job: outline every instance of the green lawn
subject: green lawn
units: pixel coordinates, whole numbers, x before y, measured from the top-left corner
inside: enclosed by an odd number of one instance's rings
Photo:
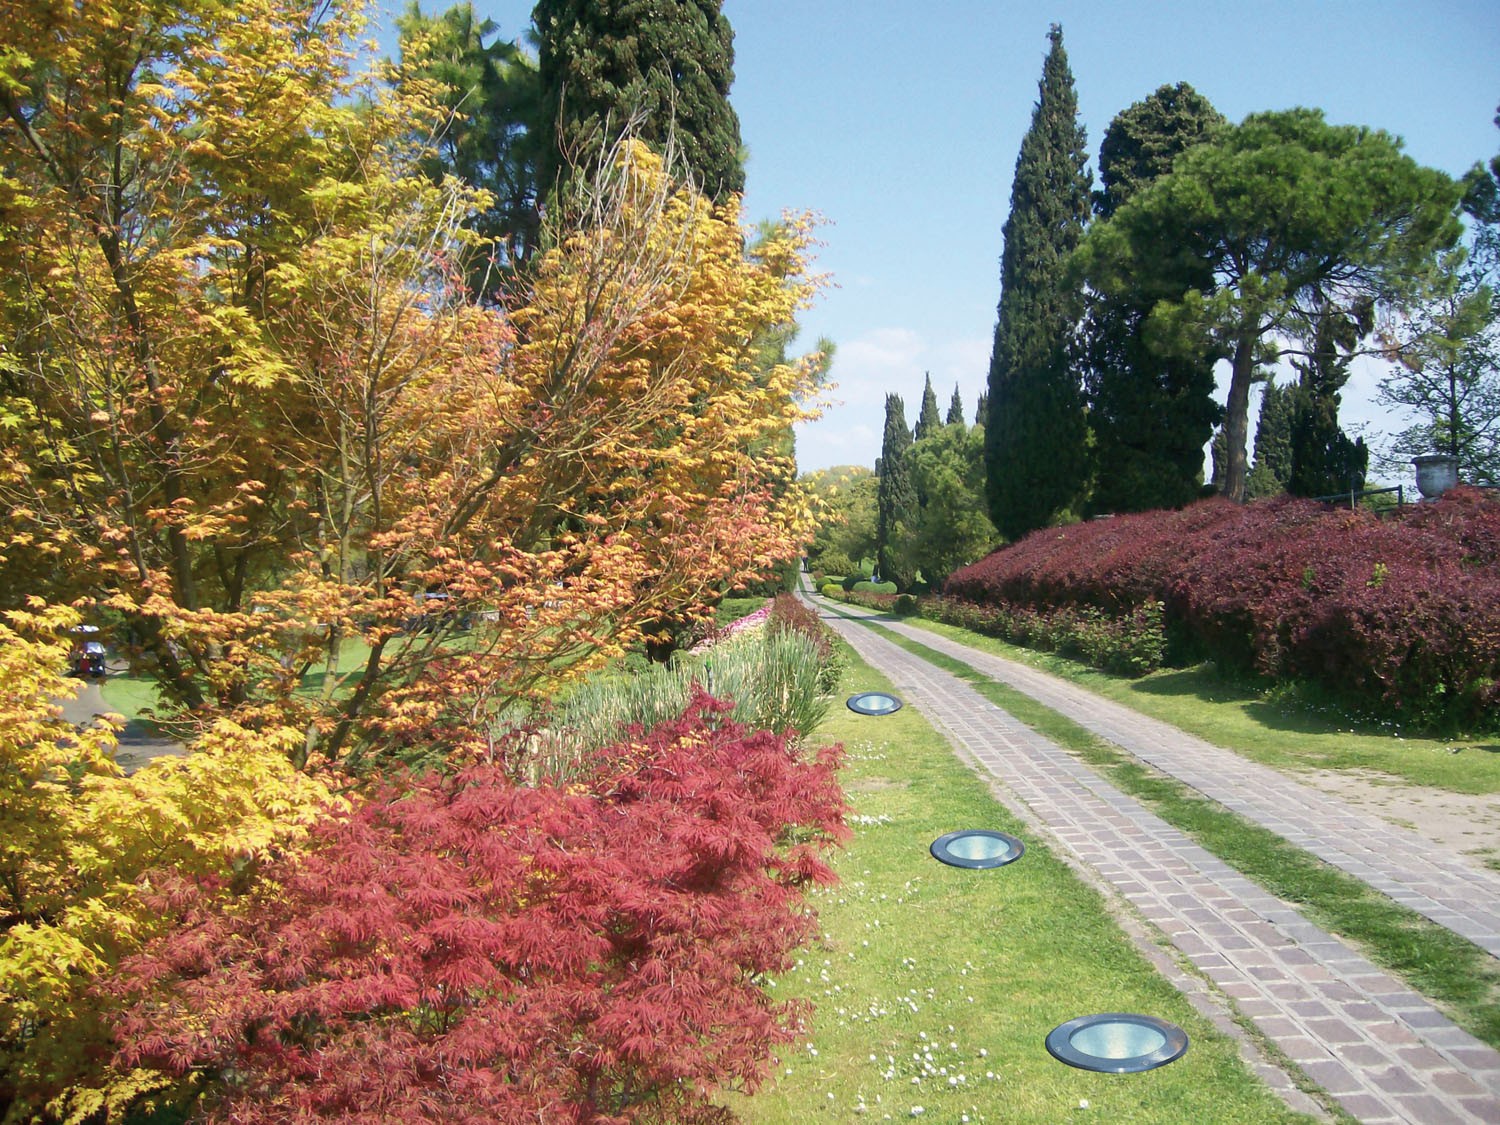
[[[1500,738],[1437,739],[1409,735],[1390,726],[1353,721],[1336,706],[1318,703],[1287,689],[1269,691],[1224,678],[1210,668],[1168,669],[1135,680],[1112,676],[1058,656],[1025,649],[941,623],[912,617],[905,622],[987,652],[1023,662],[1060,676],[1118,702],[1264,764],[1283,769],[1359,769],[1379,772],[1414,783],[1471,795],[1500,793]]]
[[[751,1123],[910,1119],[919,1105],[926,1120],[1053,1123],[1077,1117],[1120,1122],[1302,1122],[1252,1077],[1239,1058],[1237,1044],[1219,1034],[1157,973],[1116,925],[1102,899],[1013,818],[912,707],[880,719],[861,718],[840,707],[825,722],[818,737],[843,742],[850,756],[842,778],[852,806],[853,841],[835,860],[842,885],[814,896],[824,938],[802,953],[799,967],[775,985],[777,996],[810,998],[817,1006],[798,1044],[783,1052],[772,1082],[751,1098],[733,1097],[731,1107]],[[1138,1075],[1102,1075],[1070,1068],[1050,1058],[1042,1043],[1052,1027],[1076,1016],[1116,1010],[1152,1013],[1184,1026],[1193,1040],[1186,1056],[1165,1068]],[[1029,851],[1013,865],[990,871],[967,871],[938,864],[927,852],[933,838],[960,827],[992,827],[1025,838]],[[844,687],[848,692],[890,685],[852,656]]]

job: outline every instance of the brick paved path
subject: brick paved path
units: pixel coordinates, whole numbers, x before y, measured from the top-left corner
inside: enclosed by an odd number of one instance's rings
[[[974,649],[898,620],[882,620],[885,627],[964,662],[989,677],[1014,687],[1157,769],[1374,887],[1390,897],[1500,958],[1500,874],[1437,846],[1416,832],[1357,809],[1331,795],[1044,672]]]
[[[1003,784],[1021,815],[1053,838],[1059,851],[1093,872],[1148,920],[1268,1038],[1344,1110],[1363,1122],[1407,1122],[1432,1125],[1450,1122],[1500,1122],[1500,1055],[1445,1019],[1430,1003],[1284,903],[1253,884],[1052,743],[979,695],[972,687],[853,621],[825,612],[825,618],[968,758]],[[1343,853],[1348,840],[1328,843],[1317,803],[1336,808],[1332,798],[1309,790],[1307,810],[1294,812],[1284,803],[1271,810],[1287,819],[1289,837],[1305,847]],[[1403,876],[1393,848],[1370,853],[1370,882],[1389,877],[1399,893],[1441,903],[1427,873]],[[1245,815],[1259,803],[1241,793],[1238,778],[1248,763],[1233,755],[1231,771],[1200,755],[1195,766],[1228,806]],[[1134,726],[1117,717],[1088,719],[1108,726],[1111,740],[1135,739]],[[1156,730],[1149,753],[1161,756],[1187,736]],[[989,674],[992,658],[958,645],[960,658]],[[937,650],[941,639],[918,629],[917,638]],[[1341,813],[1329,817],[1340,833],[1349,833]],[[1093,710],[1095,696],[1067,703]],[[1274,1072],[1260,1068],[1275,1086]]]

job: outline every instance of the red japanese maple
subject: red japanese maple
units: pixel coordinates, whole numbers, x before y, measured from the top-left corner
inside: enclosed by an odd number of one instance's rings
[[[117,987],[134,1001],[119,1028],[121,1063],[212,1074],[210,1114],[216,1120],[266,1123],[299,1117],[446,1122],[718,1121],[713,1092],[726,1086],[754,1087],[767,1071],[772,1048],[795,1034],[801,1008],[771,1000],[763,975],[781,972],[816,924],[801,888],[833,878],[819,853],[845,833],[834,748],[807,760],[778,736],[747,732],[724,719],[723,707],[701,696],[680,719],[627,739],[603,756],[588,782],[565,789],[518,786],[499,765],[413,779],[318,827],[304,857],[275,866],[247,897],[230,901],[215,886],[177,882],[161,898],[181,923],[128,966]]]

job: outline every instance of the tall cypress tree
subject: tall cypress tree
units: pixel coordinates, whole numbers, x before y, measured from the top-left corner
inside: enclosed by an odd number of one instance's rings
[[[913,440],[918,441],[935,433],[942,423],[933,386],[931,380],[930,373],[926,373],[926,380],[918,420],[914,428]]]
[[[955,386],[945,419],[945,425],[963,424],[964,420],[963,407],[959,389],[957,385]]]
[[[1001,264],[1001,290],[988,383],[989,404],[985,446],[987,489],[994,524],[1010,540],[1044,525],[1079,502],[1087,484],[1087,435],[1081,387],[1067,360],[1066,346],[1080,315],[1080,289],[1065,280],[1065,261],[1080,240],[1089,211],[1091,177],[1086,167],[1086,136],[1078,120],[1076,95],[1058,24],[1053,26],[1033,117],[1016,163]]]
[[[545,191],[572,165],[584,165],[616,138],[634,114],[642,117],[636,134],[650,144],[661,145],[672,134],[685,164],[704,192],[715,199],[744,189],[739,121],[727,98],[733,79],[733,32],[718,0],[538,0],[532,15],[538,40],[544,144],[539,179]]]
[[[1152,303],[1160,292],[1094,293],[1090,300],[1080,356],[1090,408],[1089,419],[1093,434],[1096,484],[1088,509],[1092,512],[1117,512],[1181,506],[1199,495],[1204,447],[1221,412],[1212,397],[1215,386],[1212,359],[1163,355],[1151,351],[1144,327]],[[1169,171],[1177,155],[1210,137],[1225,122],[1211,104],[1186,83],[1162,87],[1114,117],[1101,144],[1099,166],[1101,189],[1093,199],[1098,216],[1106,220],[1129,198]],[[1178,278],[1163,274],[1154,281],[1178,294],[1193,286],[1205,290],[1213,279],[1186,260]]]
[[[909,586],[913,577],[895,549],[902,527],[911,527],[917,511],[917,499],[906,456],[913,445],[911,432],[906,425],[903,399],[898,395],[888,393],[877,490],[877,557],[880,576],[903,587]]]
[[[1247,481],[1247,498],[1256,499],[1276,495],[1284,491],[1291,474],[1292,459],[1291,446],[1292,409],[1290,391],[1271,380],[1264,385],[1255,439],[1254,465]]]

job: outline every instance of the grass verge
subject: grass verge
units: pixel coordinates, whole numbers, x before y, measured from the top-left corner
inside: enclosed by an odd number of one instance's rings
[[[865,623],[892,641],[971,684],[991,701],[1079,757],[1173,825],[1271,893],[1299,907],[1316,924],[1355,943],[1373,962],[1398,976],[1441,1007],[1455,1023],[1500,1050],[1500,965],[1481,948],[1399,904],[1273,833],[1208,800],[1186,786],[1146,766],[1113,745],[1020,692],[992,680],[966,664],[876,624]]]
[[[1491,736],[1445,739],[1421,737],[1403,732],[1393,725],[1352,719],[1342,708],[1289,688],[1266,689],[1222,676],[1209,666],[1164,670],[1136,679],[1113,676],[1056,655],[1023,648],[928,619],[909,617],[902,621],[983,651],[1036,667],[1256,761],[1281,769],[1371,770],[1418,784],[1465,794],[1500,794],[1500,741]]]
[[[808,998],[817,1005],[802,1039],[784,1052],[772,1081],[752,1097],[732,1097],[730,1108],[751,1123],[912,1119],[958,1122],[1053,1123],[1079,1115],[1113,1121],[1163,1123],[1307,1121],[1286,1108],[1243,1064],[1237,1043],[1218,1032],[1155,970],[1114,922],[1103,900],[1044,845],[1031,839],[1023,859],[995,871],[970,871],[942,866],[929,856],[928,844],[958,827],[988,827],[1030,836],[913,707],[880,719],[861,718],[840,707],[819,728],[814,739],[843,742],[850,754],[842,779],[852,807],[853,842],[835,858],[842,884],[814,896],[823,936],[775,986],[776,996]],[[1048,1031],[1069,1018],[1103,1011],[1141,1011],[1183,1025],[1193,1040],[1186,1057],[1162,1069],[1138,1075],[1104,1075],[1072,1069],[1050,1058],[1042,1043]],[[889,683],[851,655],[844,691],[889,688]]]

